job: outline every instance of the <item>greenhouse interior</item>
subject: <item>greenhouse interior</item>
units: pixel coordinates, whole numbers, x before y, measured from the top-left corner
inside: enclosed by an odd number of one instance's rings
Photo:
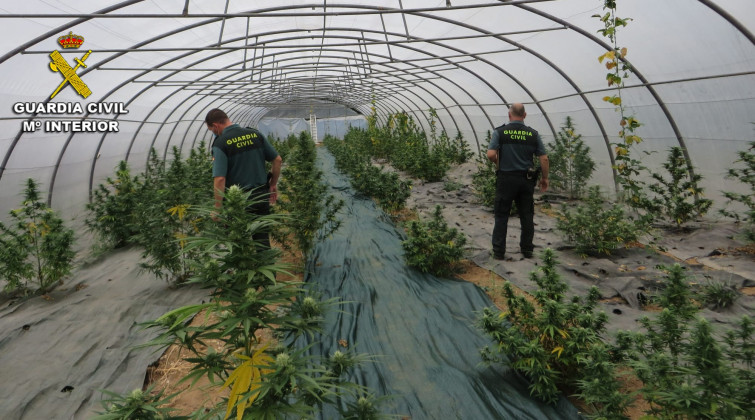
[[[0,54],[0,326],[0,419],[464,419],[755,419],[755,35],[755,3],[751,0],[465,0],[310,1],[174,0],[77,1],[31,0],[0,5],[0,31],[8,42]]]

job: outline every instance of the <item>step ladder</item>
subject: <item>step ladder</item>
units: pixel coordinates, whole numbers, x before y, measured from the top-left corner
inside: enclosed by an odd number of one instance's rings
[[[310,113],[309,124],[310,122],[310,133],[312,138],[315,143],[319,143],[319,141],[317,131],[317,119],[315,115],[316,114]]]

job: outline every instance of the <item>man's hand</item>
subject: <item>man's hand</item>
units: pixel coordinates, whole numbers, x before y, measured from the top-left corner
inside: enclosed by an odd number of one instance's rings
[[[541,178],[539,182],[540,191],[542,192],[546,192],[548,188],[549,184],[548,179],[544,178]]]
[[[271,185],[270,188],[270,192],[269,201],[271,205],[277,204],[276,203],[278,198],[277,189],[277,185]]]

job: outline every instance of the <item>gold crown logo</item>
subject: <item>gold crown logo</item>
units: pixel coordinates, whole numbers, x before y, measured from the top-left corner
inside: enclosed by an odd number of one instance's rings
[[[73,34],[70,31],[69,34],[58,37],[58,43],[64,48],[79,48],[83,44],[84,40],[83,36]]]

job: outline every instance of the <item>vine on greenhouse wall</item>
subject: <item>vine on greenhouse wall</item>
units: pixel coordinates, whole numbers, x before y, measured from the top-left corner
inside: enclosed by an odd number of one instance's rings
[[[598,57],[599,63],[604,63],[607,70],[606,79],[609,87],[616,86],[616,94],[603,97],[604,101],[614,105],[620,114],[620,127],[619,136],[622,140],[614,144],[617,176],[617,186],[620,190],[620,194],[633,208],[648,208],[644,204],[648,199],[644,191],[643,183],[636,178],[642,170],[646,169],[639,160],[633,158],[630,153],[631,146],[644,141],[637,133],[637,129],[642,125],[633,115],[629,115],[622,99],[622,91],[625,79],[629,78],[632,69],[628,62],[624,59],[628,52],[627,48],[619,45],[617,39],[617,28],[626,27],[632,19],[619,17],[616,13],[616,0],[604,0],[603,10],[607,11],[603,15],[597,14],[592,16],[599,18],[604,25],[598,32],[609,40],[612,46],[611,50]]]

